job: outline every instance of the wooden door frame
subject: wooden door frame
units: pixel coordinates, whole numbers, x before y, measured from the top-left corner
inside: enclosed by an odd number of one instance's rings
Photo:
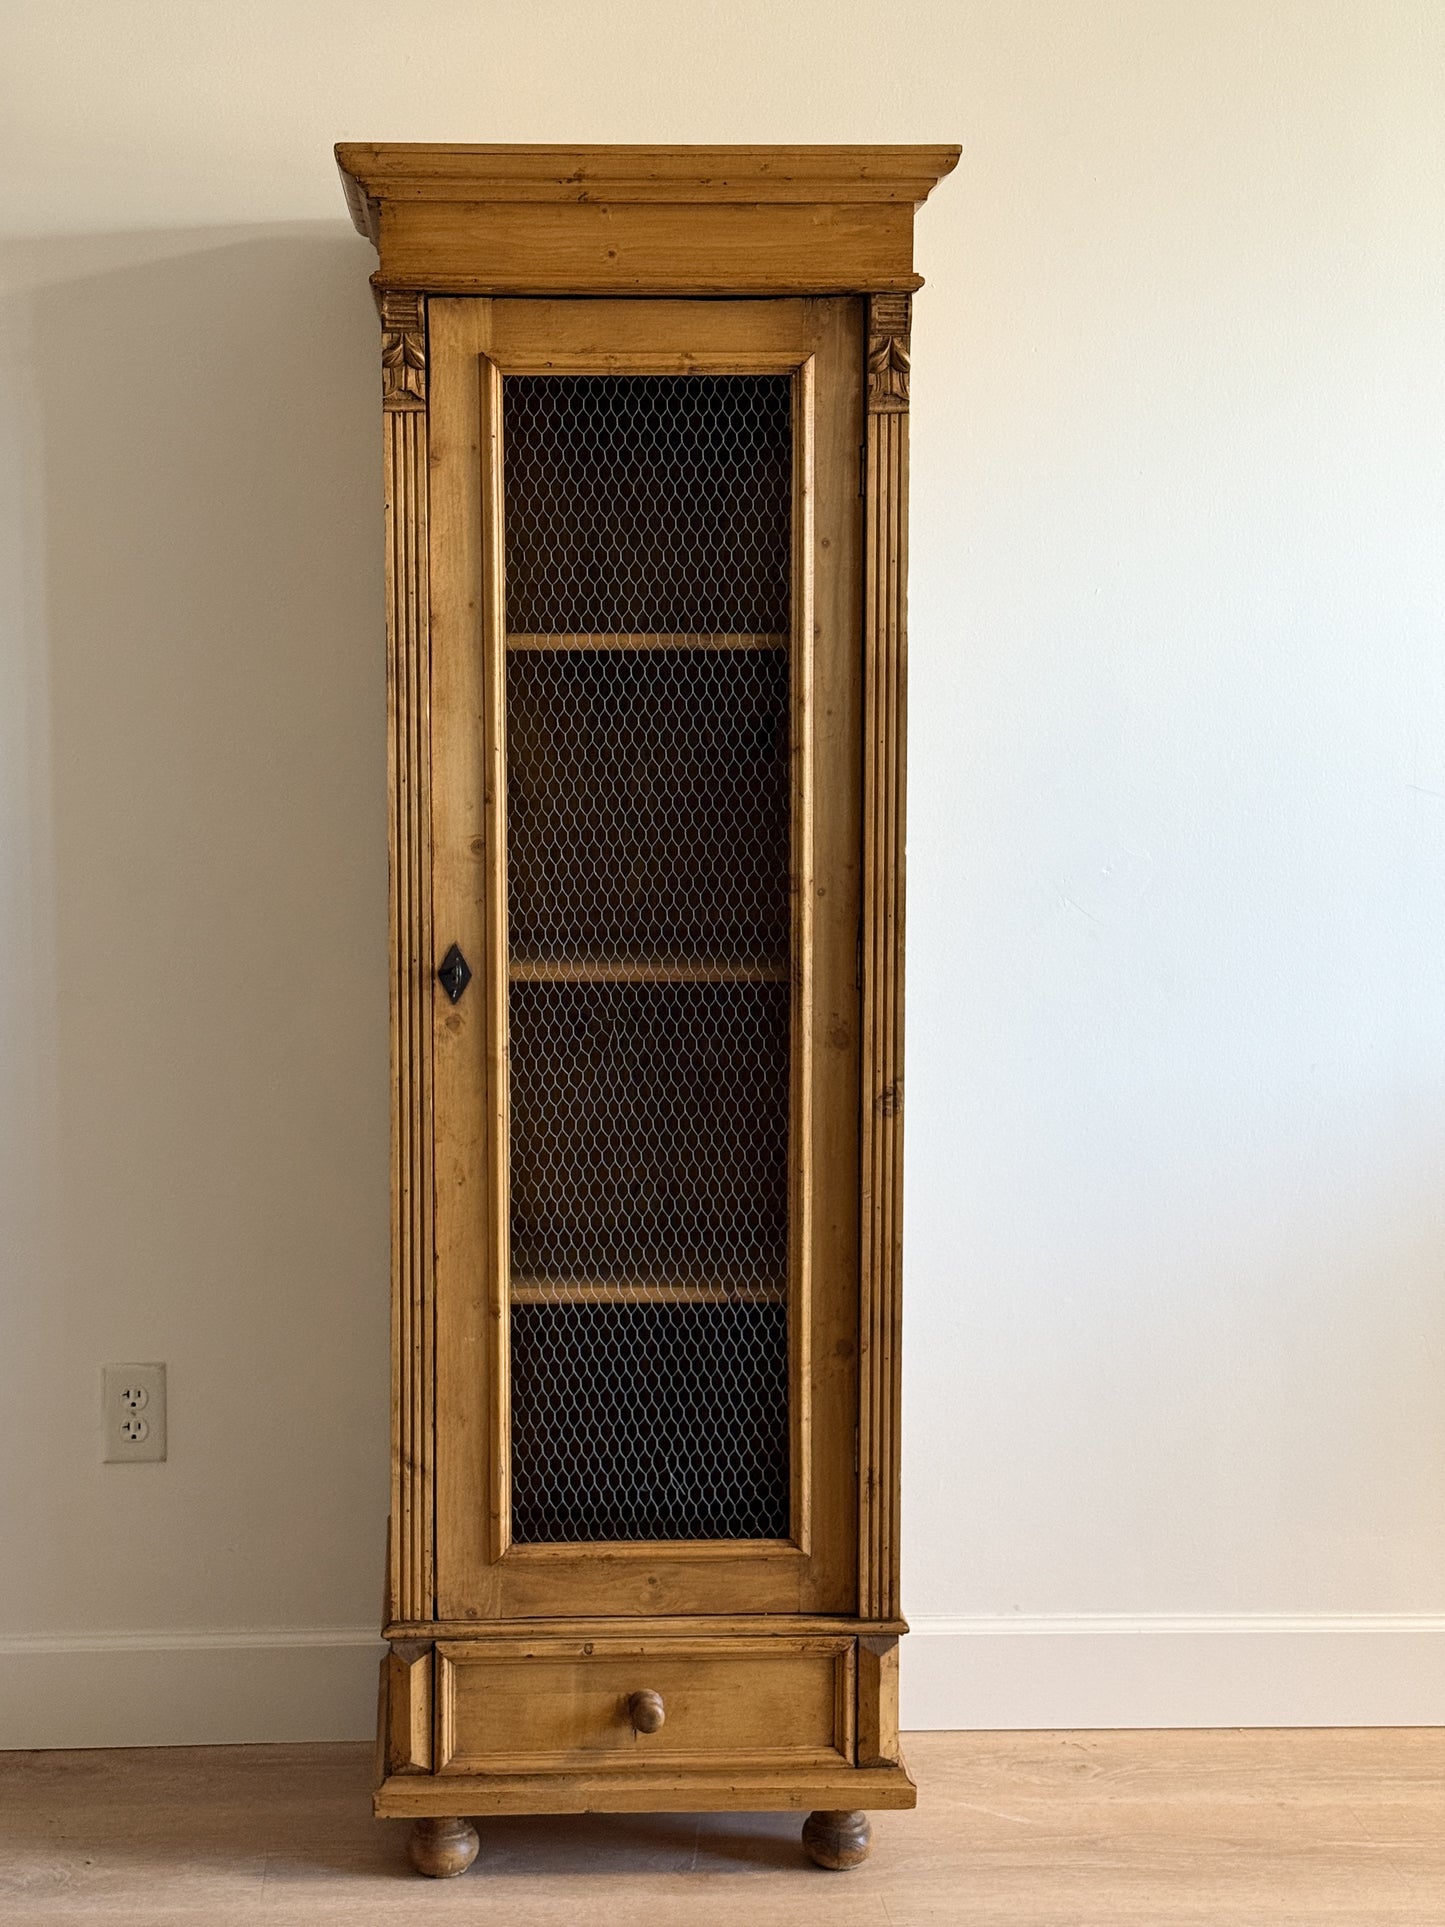
[[[864,558],[863,874],[859,956],[861,1055],[861,1205],[858,1616],[883,1624],[900,1620],[901,1390],[903,1252],[904,970],[905,946],[908,519],[911,295],[877,292],[868,298]]]
[[[862,518],[854,476],[863,417],[861,300],[731,302],[431,301],[430,360],[431,926],[438,952],[456,940],[476,964],[476,992],[455,1009],[433,992],[429,1069],[434,1131],[436,1616],[451,1623],[536,1615],[857,1611],[860,1558],[854,1428],[858,1411],[858,1003],[853,916],[839,916],[840,892],[859,916]],[[793,1051],[804,1130],[815,1130],[811,1153],[793,1161],[799,1176],[828,1172],[830,1219],[811,1233],[797,1200],[789,1342],[796,1407],[793,1539],[563,1546],[509,1544],[506,1515],[507,1410],[485,1388],[505,1383],[505,1109],[506,908],[500,852],[505,832],[504,634],[496,413],[502,371],[744,371],[806,370],[795,386],[806,410],[814,378],[825,392],[805,438],[818,486],[795,495],[795,700],[812,698],[812,714],[794,718],[798,742],[821,736],[831,767],[852,772],[814,820],[806,766],[794,773],[803,813],[794,835],[822,839],[817,872],[796,878],[802,923],[814,914],[817,885],[834,888],[821,952],[795,927],[795,1000],[826,1096],[812,1120],[808,1051]],[[825,1296],[814,1311],[805,1296],[814,1273]]]

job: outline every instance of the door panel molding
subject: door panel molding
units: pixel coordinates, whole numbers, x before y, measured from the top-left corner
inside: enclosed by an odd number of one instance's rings
[[[432,926],[439,951],[455,941],[478,966],[477,995],[433,1002],[437,1368],[437,1614],[451,1621],[584,1613],[853,1612],[858,1600],[857,1484],[852,1472],[858,1362],[859,1011],[855,967],[861,863],[861,517],[856,465],[863,420],[862,302],[848,299],[746,302],[431,300],[429,304],[431,445]],[[507,996],[505,618],[502,568],[500,410],[502,372],[794,372],[793,820],[794,956],[790,1226],[793,1530],[791,1540],[513,1545],[509,1526]]]

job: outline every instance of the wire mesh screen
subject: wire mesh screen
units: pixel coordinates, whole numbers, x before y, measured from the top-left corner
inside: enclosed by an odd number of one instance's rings
[[[637,1293],[680,1287],[710,1296],[780,1288],[786,1274],[789,997],[785,983],[513,983],[511,994],[512,1177],[511,1184],[512,1266],[520,1290],[596,1284]]]
[[[623,1304],[559,1302],[516,1306],[512,1314],[514,1429],[513,1535],[522,1541],[778,1537],[787,1530],[786,1308],[780,1304]]]
[[[787,377],[533,376],[503,378],[507,673],[512,1459],[512,1535],[517,1542],[783,1537],[789,1526],[788,1280],[791,1037],[790,710],[791,383]]]
[[[509,932],[514,958],[590,962],[602,958],[691,960],[702,966],[785,960],[789,933],[789,663],[784,649],[512,649],[507,663]]]
[[[503,385],[505,556],[508,629],[528,633],[636,632],[640,634],[788,631],[791,519],[791,382],[788,376],[546,376],[506,378]]]

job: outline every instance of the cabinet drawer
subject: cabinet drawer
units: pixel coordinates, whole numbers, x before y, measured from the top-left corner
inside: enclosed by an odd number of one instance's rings
[[[856,1646],[848,1638],[778,1636],[706,1641],[627,1639],[538,1639],[443,1643],[438,1646],[438,1770],[445,1772],[529,1772],[624,1765],[629,1769],[852,1763]],[[655,1732],[638,1731],[632,1696],[644,1693],[661,1698],[664,1723]]]

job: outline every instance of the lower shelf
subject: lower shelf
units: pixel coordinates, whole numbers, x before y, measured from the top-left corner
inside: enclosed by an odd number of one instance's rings
[[[395,1775],[384,1780],[374,1795],[374,1812],[378,1818],[471,1817],[556,1813],[862,1810],[867,1811],[911,1809],[916,1805],[916,1787],[902,1762],[889,1767],[772,1771],[756,1773],[689,1771],[639,1777],[635,1772],[551,1773],[504,1775]]]
[[[741,1303],[783,1304],[787,1301],[786,1279],[728,1280],[678,1280],[671,1277],[639,1278],[564,1276],[558,1278],[514,1276],[510,1290],[511,1304],[571,1305],[612,1304],[711,1305]]]

